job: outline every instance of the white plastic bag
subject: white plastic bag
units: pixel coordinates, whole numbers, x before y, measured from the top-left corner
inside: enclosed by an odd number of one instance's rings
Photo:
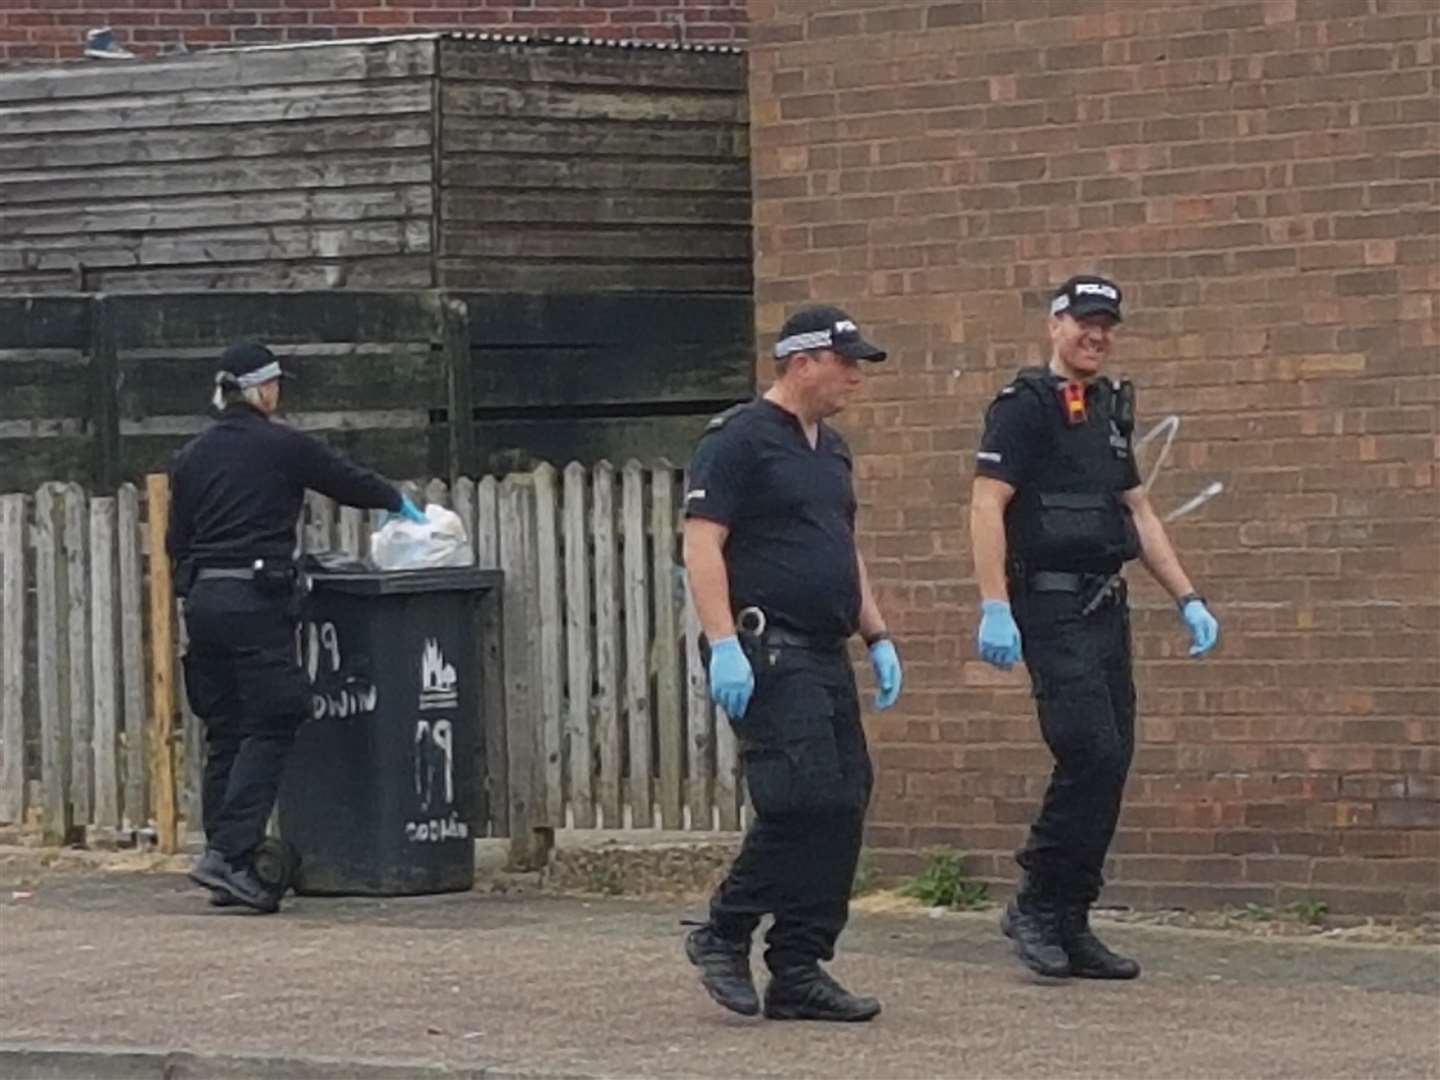
[[[379,570],[410,570],[443,567],[468,567],[474,564],[474,553],[460,516],[437,504],[429,504],[424,511],[428,523],[422,524],[395,515],[370,537],[371,559]]]

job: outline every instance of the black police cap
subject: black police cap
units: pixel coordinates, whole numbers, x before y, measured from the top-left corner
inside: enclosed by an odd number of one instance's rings
[[[221,354],[216,382],[245,388],[259,385],[288,375],[282,369],[278,359],[269,348],[256,342],[242,341],[231,345]]]
[[[828,349],[848,358],[879,362],[887,359],[887,352],[865,340],[853,319],[842,309],[829,305],[814,305],[801,308],[791,314],[782,327],[774,348],[774,355],[777,360],[798,352]]]
[[[1096,275],[1075,275],[1056,289],[1052,296],[1050,311],[1052,315],[1068,314],[1077,317],[1098,314],[1107,314],[1117,322],[1122,320],[1121,309],[1122,293],[1118,285],[1103,277]]]

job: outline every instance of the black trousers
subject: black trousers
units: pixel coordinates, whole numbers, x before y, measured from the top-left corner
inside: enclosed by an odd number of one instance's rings
[[[310,702],[309,686],[298,662],[293,609],[290,598],[263,595],[248,581],[218,580],[196,582],[185,603],[185,616],[189,642],[184,664],[187,696],[193,711],[206,725],[207,753],[202,790],[203,820],[208,845],[234,863],[246,863],[264,837],[266,823],[278,793],[285,762]]]
[[[1129,610],[1123,599],[1108,603],[1087,615],[1080,612],[1088,597],[1077,593],[1022,593],[1015,609],[1043,736],[1055,760],[1049,786],[1025,844],[1015,857],[1028,874],[1032,887],[1070,901],[1093,904],[1103,885],[1103,864],[1119,818],[1125,783],[1134,753],[1136,696],[1133,678]]]
[[[766,964],[775,972],[808,968],[833,957],[835,943],[848,918],[849,899],[862,842],[864,816],[873,783],[853,672],[846,652],[758,646],[749,649],[757,684],[746,714],[735,725],[754,815],[735,862],[710,901],[710,926],[723,937],[748,944],[763,915],[775,917],[767,936]]]

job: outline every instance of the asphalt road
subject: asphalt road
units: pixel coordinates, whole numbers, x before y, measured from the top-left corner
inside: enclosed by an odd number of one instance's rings
[[[1039,983],[1018,968],[989,915],[858,914],[831,969],[847,986],[882,997],[885,1011],[875,1022],[854,1027],[733,1017],[709,1002],[682,956],[679,919],[701,911],[652,902],[470,893],[403,899],[292,899],[279,917],[219,912],[175,873],[53,872],[29,882],[7,881],[0,871],[0,1075],[52,1077],[162,1075],[157,1056],[184,1050],[192,1056],[171,1059],[170,1076],[538,1075],[656,1077],[910,1077],[1368,1078],[1440,1077],[1440,949],[1289,940],[1096,922],[1108,941],[1142,959],[1147,973],[1135,983]]]

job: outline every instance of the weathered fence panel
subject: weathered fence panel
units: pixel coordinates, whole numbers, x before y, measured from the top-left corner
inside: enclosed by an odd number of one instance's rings
[[[699,628],[680,566],[678,472],[664,461],[647,465],[631,460],[619,472],[608,462],[492,477],[404,484],[415,497],[453,506],[471,534],[479,566],[506,570],[502,633],[482,633],[486,717],[506,717],[504,723],[482,720],[481,774],[487,787],[475,824],[478,834],[511,835],[518,863],[542,858],[554,827],[733,829],[740,823],[734,738],[709,702],[698,646]],[[201,827],[204,725],[188,708],[183,680],[184,623],[169,590],[164,538],[169,484],[156,474],[141,492],[127,483],[112,497],[88,497],[76,485],[45,484],[35,493],[0,496],[0,543],[4,604],[0,644],[4,713],[0,728],[0,821],[24,821],[28,784],[38,783],[40,820],[46,837],[58,843],[78,829],[152,829],[164,846]],[[365,514],[311,494],[296,532],[302,548],[362,555],[374,523]],[[25,648],[32,638],[36,652],[35,716],[27,716]],[[33,629],[26,594],[33,551],[35,580]],[[27,740],[40,748],[36,761],[26,761]]]
[[[0,482],[26,491],[49,479],[98,484],[104,491],[162,465],[170,450],[202,424],[215,355],[237,336],[262,339],[302,374],[284,393],[295,419],[392,475],[473,475],[684,453],[712,413],[753,393],[754,316],[746,59],[738,50],[682,46],[621,50],[597,43],[480,36],[321,42],[303,50],[231,50],[44,71],[0,71],[0,179],[7,201],[0,257]]]
[[[753,392],[753,307],[748,294],[450,293],[431,288],[388,293],[349,289],[81,294],[0,298],[0,484],[15,491],[49,480],[82,482],[108,494],[117,483],[165,467],[173,451],[207,425],[210,385],[221,349],[237,338],[260,338],[298,378],[286,384],[283,403],[291,422],[390,475],[442,477],[527,470],[539,463],[657,458],[686,452],[711,415]]]
[[[7,73],[0,81],[0,100],[10,106],[0,150],[9,201],[0,272],[0,291],[28,288],[164,289],[262,287],[289,289],[345,283],[424,284],[430,278],[434,42],[394,40],[339,43],[312,50],[250,50],[138,61],[130,65],[77,64],[60,71]],[[113,138],[117,125],[140,133],[134,141]]]
[[[89,297],[70,295],[16,297],[0,296],[0,425],[0,474],[10,491],[32,491],[43,482],[89,475],[97,459],[93,406],[95,374],[88,351],[92,305]]]

